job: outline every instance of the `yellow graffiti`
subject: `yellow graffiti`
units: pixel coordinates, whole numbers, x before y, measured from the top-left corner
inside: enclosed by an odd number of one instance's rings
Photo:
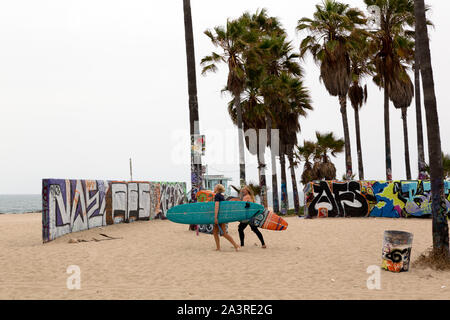
[[[389,183],[387,187],[386,186],[381,194],[379,194],[379,195],[388,199],[394,200],[393,201],[393,205],[394,207],[398,206],[402,209],[403,209],[405,205],[398,197],[394,192],[394,183]],[[380,208],[384,207],[385,204],[383,202],[383,205],[381,207],[377,205]]]
[[[383,201],[378,201],[380,202],[377,202],[375,206],[380,209],[381,209],[387,204]]]

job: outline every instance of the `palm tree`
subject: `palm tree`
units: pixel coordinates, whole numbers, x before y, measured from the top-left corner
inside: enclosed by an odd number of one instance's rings
[[[255,99],[264,100],[262,90],[263,83],[267,75],[266,65],[263,57],[265,57],[267,46],[262,45],[266,39],[285,35],[285,32],[277,18],[268,16],[266,8],[258,11],[252,15],[245,13],[239,18],[246,22],[248,30],[246,38],[248,45],[244,53],[245,59],[245,65],[248,82],[246,84],[252,90]],[[265,103],[258,103],[251,112],[257,121],[252,128],[257,130],[257,150],[258,172],[261,191],[261,196],[264,206],[268,207],[267,194],[267,187],[265,171],[266,167],[264,153],[266,146],[271,146],[271,115],[270,106]],[[273,194],[278,194],[276,171],[275,172],[275,180],[272,175]],[[278,212],[278,198],[274,196],[275,207],[275,211]],[[272,170],[274,167],[274,159],[273,152],[271,152],[272,156]],[[260,133],[265,132],[265,137]]]
[[[260,64],[264,66],[265,77],[262,83],[261,92],[264,102],[267,107],[266,112],[266,127],[268,138],[268,142],[271,152],[273,208],[276,213],[279,213],[278,185],[276,167],[276,153],[279,153],[279,142],[272,139],[277,137],[273,130],[279,130],[280,128],[277,118],[279,113],[282,109],[282,97],[278,89],[280,75],[284,72],[290,75],[297,76],[301,76],[302,72],[299,63],[294,60],[298,58],[297,54],[292,53],[293,49],[291,43],[286,40],[286,34],[277,33],[269,37],[263,38],[258,47],[258,52]]]
[[[245,185],[245,167],[244,144],[244,138],[242,120],[242,112],[240,102],[241,95],[244,89],[245,83],[245,65],[242,57],[242,53],[246,45],[243,38],[247,27],[245,19],[227,20],[226,26],[216,26],[213,31],[208,29],[204,32],[210,39],[214,46],[218,47],[223,50],[221,54],[214,52],[210,55],[203,58],[200,64],[204,66],[202,73],[203,75],[210,71],[217,72],[217,63],[224,62],[228,67],[228,71],[227,90],[231,92],[237,112],[238,142],[239,148],[240,186]]]
[[[306,116],[306,110],[312,110],[311,100],[308,92],[299,78],[291,76],[283,71],[279,79],[278,91],[280,98],[281,111],[278,115],[277,120],[280,124],[280,153],[282,204],[282,213],[286,213],[288,208],[288,201],[285,156],[288,156],[293,189],[295,213],[299,213],[299,204],[298,193],[293,160],[293,151],[294,147],[297,143],[297,135],[300,131],[299,116]]]
[[[450,177],[450,155],[442,153],[442,163],[444,174],[444,179],[449,179]],[[425,163],[423,168],[424,172],[428,174],[428,176],[430,172],[430,168],[429,165]]]
[[[315,159],[316,161],[315,165],[316,179],[335,180],[336,178],[336,169],[330,158],[328,154],[331,154],[334,158],[340,153],[344,152],[345,142],[343,139],[337,139],[332,132],[321,134],[318,132],[316,132],[317,144],[315,155]]]
[[[443,161],[443,166],[444,176],[447,180],[448,179],[450,178],[450,155],[446,154],[444,156],[444,154],[442,155]]]
[[[424,170],[425,163],[424,142],[423,130],[422,117],[421,98],[420,79],[420,63],[418,50],[414,50],[415,54],[414,70],[415,88],[416,122],[417,141],[418,157],[418,178],[421,179],[423,178],[422,173]],[[418,34],[419,33],[415,32],[415,43],[418,43]]]
[[[319,180],[332,180],[336,179],[336,169],[330,158],[329,153],[334,157],[343,152],[345,147],[345,141],[342,139],[337,139],[332,132],[323,134],[316,132],[316,136],[317,142],[305,141],[303,147],[297,146],[296,158],[301,161],[305,161],[305,164],[302,176],[302,184],[304,185],[312,181]],[[310,160],[312,157],[314,161],[314,165],[311,164]]]
[[[380,24],[379,29],[371,32],[372,40],[371,46],[373,50],[377,52],[374,58],[377,74],[376,82],[384,88],[384,112],[385,146],[386,180],[392,180],[392,165],[391,154],[390,131],[389,100],[392,87],[394,81],[401,68],[401,64],[400,60],[405,52],[402,45],[407,42],[401,41],[412,34],[405,29],[408,26],[412,27],[414,23],[414,14],[413,10],[414,6],[413,0],[363,0],[368,7],[375,6],[379,7],[380,17]]]
[[[244,122],[244,127],[257,130],[257,146],[258,172],[261,189],[261,195],[264,206],[267,207],[267,188],[266,184],[264,151],[266,146],[271,145],[270,137],[271,133],[269,129],[269,137],[264,138],[261,131],[265,128],[271,128],[270,120],[272,120],[270,109],[267,104],[261,102],[263,99],[261,91],[263,81],[267,75],[266,66],[264,59],[267,48],[266,44],[268,39],[279,36],[285,35],[285,31],[282,29],[278,19],[267,15],[267,10],[263,9],[252,15],[246,12],[238,19],[245,27],[245,32],[241,33],[241,38],[246,40],[242,50],[242,57],[245,74],[243,101],[242,105],[245,109],[243,112]],[[236,108],[229,105],[229,109],[230,113],[236,114]],[[275,175],[275,184],[273,189],[277,192],[276,177]],[[268,140],[268,145],[259,139]],[[277,204],[277,197],[274,202]],[[272,164],[274,167],[274,160]],[[277,205],[275,209],[277,212]]]
[[[351,73],[352,83],[349,89],[348,95],[354,110],[356,139],[357,145],[359,180],[364,180],[364,170],[362,152],[360,128],[359,111],[367,101],[368,94],[367,93],[367,85],[362,86],[361,81],[365,76],[373,74],[373,67],[370,63],[370,53],[368,43],[368,38],[365,33],[355,32],[353,34],[353,39],[354,45],[350,55],[351,67]]]
[[[427,127],[429,156],[431,175],[432,209],[433,249],[434,256],[441,256],[448,261],[450,260],[449,243],[449,231],[447,219],[447,210],[445,201],[443,177],[444,173],[442,163],[442,157],[440,132],[436,98],[434,87],[433,70],[432,70],[430,49],[428,36],[424,0],[415,0],[414,10],[416,21],[416,31],[418,34],[418,41],[415,49],[419,51],[420,67],[422,78]]]
[[[197,98],[196,75],[194,45],[191,13],[190,0],[183,0],[185,31],[186,52],[187,60],[189,106],[190,133],[192,137],[199,134],[199,125],[198,102]],[[196,192],[201,189],[202,185],[201,157],[195,157],[191,155],[191,198],[194,202],[196,198],[195,196]],[[194,143],[194,139],[191,138],[191,150],[193,149]]]
[[[352,176],[352,169],[351,148],[346,106],[347,96],[351,81],[350,58],[351,43],[350,38],[350,32],[360,25],[364,25],[366,21],[362,12],[345,4],[332,0],[324,0],[322,5],[316,5],[316,11],[313,19],[303,18],[298,21],[297,31],[307,30],[309,34],[300,44],[301,57],[305,56],[306,52],[310,52],[315,62],[320,65],[320,77],[329,93],[333,96],[338,96],[340,102],[344,133],[345,145],[346,172],[347,176]]]
[[[315,153],[316,148],[316,144],[314,142],[305,140],[302,146],[297,146],[294,154],[297,161],[299,162],[304,161],[305,163],[301,177],[301,183],[304,185],[314,180],[313,169],[313,165],[311,162],[312,158]]]
[[[402,114],[403,129],[404,135],[404,144],[406,176],[406,180],[411,180],[411,169],[410,164],[408,131],[407,118],[407,109],[411,104],[414,93],[414,86],[410,78],[406,72],[402,73],[404,74],[400,74],[394,85],[392,86],[393,90],[391,92],[391,99],[397,109],[400,109]]]
[[[420,80],[420,63],[419,54],[418,50],[414,50],[414,78],[416,114],[416,126],[417,138],[418,160],[418,180],[424,180],[429,178],[426,173],[425,166],[426,166],[424,148],[423,122],[422,119],[421,95]],[[419,33],[415,32],[415,43],[418,43],[418,34]],[[433,26],[431,21],[427,20],[427,25]],[[428,11],[429,7],[425,5],[425,11]]]
[[[265,127],[265,107],[261,100],[261,98],[258,93],[258,75],[250,69],[246,68],[249,72],[247,76],[246,88],[244,90],[241,102],[241,106],[243,123],[243,127],[246,132],[249,129],[256,130],[256,146],[250,144],[250,140],[245,140],[247,148],[251,154],[256,154],[257,156],[259,181],[261,190],[261,197],[262,203],[266,209],[268,205],[267,200],[267,192],[265,171],[264,150],[260,150],[267,146],[260,143],[260,129]],[[233,122],[235,125],[237,122],[237,111],[233,100],[228,103],[228,111]]]

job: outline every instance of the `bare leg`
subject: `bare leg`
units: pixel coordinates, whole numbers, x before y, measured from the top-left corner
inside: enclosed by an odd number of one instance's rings
[[[222,228],[224,235],[223,233],[224,238],[226,238],[234,247],[237,252],[240,247],[235,243],[235,242],[231,236],[227,233],[225,228],[225,224],[221,224],[220,227]]]
[[[216,245],[216,251],[220,251],[220,244],[219,233],[218,235],[219,231],[218,225],[214,225],[213,230],[213,234]]]

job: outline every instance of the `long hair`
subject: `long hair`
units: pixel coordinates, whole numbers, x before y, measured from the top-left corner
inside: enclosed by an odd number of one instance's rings
[[[218,184],[215,186],[215,190],[217,187],[218,192],[220,193],[224,193],[225,192],[225,188],[222,184]]]
[[[255,196],[253,191],[249,186],[245,186],[242,190],[246,190],[250,196],[253,203],[254,201],[255,203]]]

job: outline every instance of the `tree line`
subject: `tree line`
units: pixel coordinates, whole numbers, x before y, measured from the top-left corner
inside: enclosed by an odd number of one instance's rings
[[[228,105],[228,111],[233,122],[238,127],[240,186],[245,185],[246,179],[244,149],[246,144],[257,156],[262,203],[267,207],[267,185],[264,154],[260,149],[269,147],[271,151],[273,206],[274,212],[280,212],[276,167],[276,155],[278,155],[281,168],[281,213],[287,212],[286,171],[287,159],[292,181],[295,209],[299,213],[299,203],[295,167],[301,161],[305,162],[304,169],[301,179],[302,183],[319,179],[335,179],[336,171],[328,154],[335,155],[340,152],[345,152],[345,173],[343,179],[350,180],[354,178],[347,110],[348,99],[354,111],[355,118],[359,180],[364,180],[364,171],[360,131],[359,112],[368,98],[367,83],[369,78],[384,91],[385,178],[392,181],[392,166],[389,119],[391,103],[401,111],[404,130],[405,167],[407,179],[412,179],[409,156],[407,112],[415,94],[416,110],[418,165],[418,178],[427,179],[423,137],[423,122],[421,116],[421,75],[424,96],[428,142],[433,199],[433,238],[435,247],[444,247],[448,252],[448,229],[443,191],[444,164],[449,158],[442,154],[427,29],[431,22],[425,19],[428,9],[422,0],[363,0],[370,14],[366,15],[363,10],[335,0],[324,0],[316,5],[313,16],[300,18],[296,28],[302,35],[300,47],[294,48],[278,18],[270,16],[265,8],[253,14],[246,12],[236,19],[228,19],[225,25],[217,26],[204,32],[218,50],[201,59],[202,74],[218,71],[218,64],[225,64],[228,69],[228,77],[223,89],[231,94],[232,98]],[[316,133],[317,142],[305,141],[300,146],[297,136],[301,129],[300,120],[314,109],[308,88],[304,85],[304,73],[302,64],[309,54],[320,69],[320,80],[330,95],[338,98],[344,135],[343,140],[335,137],[333,133]],[[243,136],[246,129],[265,130],[267,137],[257,143],[257,148],[251,148]],[[275,151],[272,142],[274,129],[280,135]],[[410,75],[409,71],[414,71],[414,84]]]

